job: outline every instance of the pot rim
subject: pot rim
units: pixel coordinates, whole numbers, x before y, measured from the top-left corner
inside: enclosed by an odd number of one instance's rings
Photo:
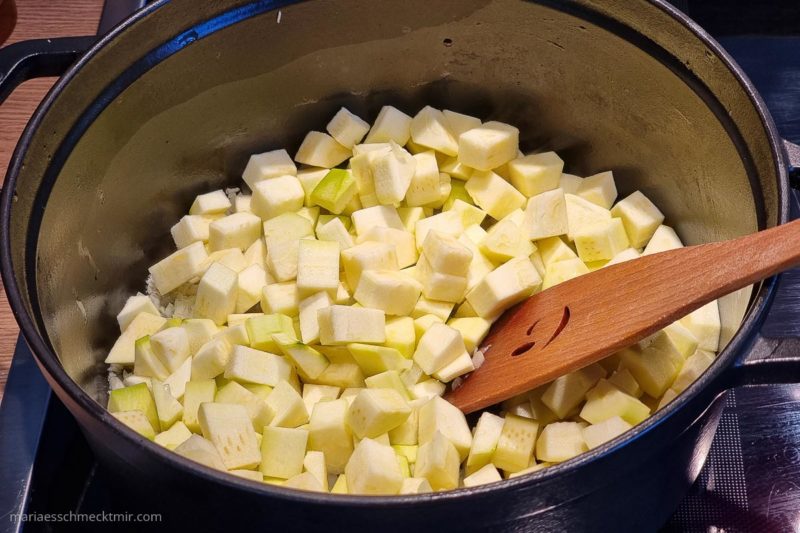
[[[57,356],[37,330],[33,317],[26,310],[11,262],[10,221],[15,189],[27,148],[45,116],[63,89],[98,52],[132,26],[167,4],[171,0],[158,0],[126,19],[96,43],[54,84],[28,123],[14,151],[0,199],[0,269],[13,313],[38,365],[56,391],[68,397],[97,423],[107,425],[112,431],[136,446],[145,448],[162,461],[211,481],[241,490],[308,504],[401,507],[431,502],[442,502],[499,493],[537,484],[578,469],[587,464],[611,455],[668,419],[708,388],[736,363],[736,356],[749,346],[752,334],[762,321],[774,294],[775,277],[765,280],[752,296],[750,306],[735,334],[706,372],[665,407],[621,436],[565,462],[519,477],[479,486],[426,494],[387,496],[339,495],[290,489],[249,480],[207,467],[178,455],[141,436],[120,422],[80,387],[64,370]],[[696,23],[664,0],[646,0],[686,28],[718,57],[742,87],[755,109],[766,132],[777,174],[778,223],[786,223],[788,219],[788,175],[782,144],[775,125],[760,95],[741,69],[721,46]],[[299,0],[252,0],[248,5],[260,5],[262,9],[243,18],[292,4]],[[553,0],[532,0],[539,3],[553,6]]]

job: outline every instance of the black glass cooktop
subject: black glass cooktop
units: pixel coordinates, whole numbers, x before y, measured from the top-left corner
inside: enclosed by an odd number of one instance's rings
[[[666,526],[663,531],[729,532],[736,531],[771,532],[800,531],[800,385],[738,388],[727,397],[726,407],[708,459],[699,478]],[[57,522],[18,523],[10,519],[11,513],[92,513],[132,511],[131,502],[120,502],[106,490],[103,475],[69,413],[51,393],[23,342],[19,341],[0,411],[0,531],[63,531],[68,524]],[[675,4],[689,13],[719,39],[750,77],[764,97],[783,138],[800,144],[800,5],[797,1],[731,2],[695,2],[676,0]],[[800,337],[800,270],[782,276],[782,288],[768,320],[767,331]],[[142,0],[110,0],[109,7],[117,3],[142,4]],[[92,530],[91,523],[81,523],[79,530]],[[800,216],[796,197],[793,216]]]

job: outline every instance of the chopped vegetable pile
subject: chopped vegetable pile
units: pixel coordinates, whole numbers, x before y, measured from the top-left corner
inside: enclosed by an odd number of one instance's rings
[[[252,155],[243,173],[244,192],[219,190],[200,195],[171,231],[178,250],[151,267],[148,292],[130,297],[117,317],[122,332],[105,360],[110,366],[109,412],[136,432],[185,457],[248,479],[299,489],[346,494],[409,494],[468,487],[521,475],[567,460],[626,432],[683,391],[714,361],[721,326],[715,301],[634,346],[486,411],[471,429],[464,415],[441,397],[448,385],[481,364],[480,342],[503,310],[537,292],[607,265],[683,246],[656,206],[638,190],[619,201],[612,171],[583,178],[563,173],[564,163],[555,152],[521,154],[517,127],[426,106],[412,118],[392,106],[384,106],[372,126],[343,107],[327,125],[327,133],[309,132],[292,161],[285,149]]]

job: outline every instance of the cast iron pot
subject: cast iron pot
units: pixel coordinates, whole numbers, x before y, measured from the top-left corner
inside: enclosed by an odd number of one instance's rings
[[[195,194],[238,182],[248,154],[281,147],[296,148],[306,131],[321,128],[342,104],[371,120],[382,105],[391,103],[412,114],[427,103],[519,125],[523,150],[556,149],[577,175],[613,168],[622,196],[639,188],[656,202],[687,244],[731,238],[788,221],[787,155],[759,96],[725,52],[698,27],[665,3],[640,0],[521,1],[517,0],[365,0],[289,2],[240,0],[162,0],[131,17],[83,54],[88,39],[52,40],[44,54],[25,44],[8,47],[1,55],[0,96],[26,77],[66,71],[32,119],[15,152],[2,196],[2,272],[13,310],[46,378],[75,417],[118,490],[130,489],[126,504],[164,513],[165,522],[208,529],[264,525],[286,529],[441,530],[652,530],[665,522],[702,467],[721,413],[723,391],[735,385],[800,380],[797,340],[764,339],[758,332],[776,288],[775,278],[721,300],[724,348],[711,368],[674,402],[624,436],[573,460],[524,477],[471,489],[408,497],[343,497],[292,491],[236,478],[182,459],[128,430],[105,411],[106,370],[102,361],[117,332],[114,316],[128,295],[143,288],[147,266],[169,252],[169,227],[187,210]]]

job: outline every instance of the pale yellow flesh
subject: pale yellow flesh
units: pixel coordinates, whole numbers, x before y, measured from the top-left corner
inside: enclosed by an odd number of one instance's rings
[[[122,333],[105,361],[126,369],[110,397],[109,410],[134,431],[186,457],[249,479],[296,489],[347,494],[412,494],[492,483],[548,467],[616,438],[677,396],[713,362],[720,335],[719,312],[715,301],[640,343],[595,364],[505,402],[497,415],[485,412],[474,429],[459,410],[441,398],[448,385],[480,366],[482,354],[477,350],[495,320],[512,305],[541,290],[604,266],[683,245],[656,206],[639,191],[619,199],[612,171],[583,178],[563,173],[564,161],[554,152],[522,154],[516,127],[427,106],[413,117],[386,105],[372,125],[342,107],[323,131],[310,132],[295,155],[277,149],[251,156],[242,176],[250,190],[231,199],[222,189],[200,195],[170,233],[180,249],[150,268],[156,289],[174,295],[174,317],[163,317],[148,295],[132,295],[117,317]]]

